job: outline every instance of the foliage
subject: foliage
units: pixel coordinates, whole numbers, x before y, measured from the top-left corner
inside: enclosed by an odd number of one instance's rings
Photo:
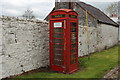
[[[109,12],[110,16],[114,14],[114,15],[118,15],[118,3],[116,1],[115,3],[111,3],[107,8],[106,10],[108,14]]]

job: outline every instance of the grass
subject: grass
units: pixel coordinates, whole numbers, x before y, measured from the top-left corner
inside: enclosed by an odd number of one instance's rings
[[[89,60],[87,56],[85,57],[79,58],[79,69],[78,71],[71,74],[56,73],[54,72],[42,72],[34,73],[27,75],[18,76],[17,78],[101,78],[109,71],[114,68],[118,65],[118,47],[120,47],[120,45],[118,46],[116,46],[112,48],[105,50],[101,52],[98,52],[94,54],[91,54],[90,58]]]

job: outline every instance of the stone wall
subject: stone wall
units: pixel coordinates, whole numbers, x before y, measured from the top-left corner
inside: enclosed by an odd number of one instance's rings
[[[1,78],[1,74],[3,78],[22,73],[30,70],[35,69],[42,67],[45,67],[49,65],[49,27],[47,22],[45,22],[37,20],[28,20],[19,18],[11,17],[0,17],[0,76]],[[86,29],[84,25],[79,25],[79,52],[79,56],[89,55],[88,54],[88,52],[91,53],[103,50],[104,49],[106,49],[115,45],[118,43],[118,28],[110,25],[102,24],[97,24],[97,27],[93,26],[89,27],[89,47],[88,49]]]
[[[2,55],[1,57],[2,51],[2,25],[1,27],[2,21],[0,19],[0,80],[2,77]]]
[[[49,63],[49,38],[48,31],[49,33],[48,27],[48,23],[46,22],[41,21],[37,20],[28,20],[19,18],[9,17],[1,17],[0,20],[0,33],[2,28],[2,33],[0,35],[0,41],[1,39],[1,35],[3,36],[2,39],[2,54],[0,51],[0,59],[2,56],[2,63],[0,61],[0,66],[2,65],[2,78],[11,76],[9,75],[14,75],[22,73],[33,69],[37,69],[38,68],[47,66]],[[1,43],[0,45],[0,50],[1,48]],[[1,72],[1,68],[0,71]],[[1,76],[1,73],[0,74]]]
[[[89,27],[88,30],[89,30],[88,33],[88,39],[87,36],[86,30],[85,26],[79,25],[79,36],[78,34],[79,38],[79,47],[78,52],[80,57],[81,56],[88,55],[88,53],[92,53],[104,50],[105,49],[109,48],[117,44],[118,44],[118,27],[112,26],[113,25],[101,24],[100,23],[96,26],[98,27]],[[87,40],[89,40],[89,43],[88,45]],[[88,47],[89,44],[89,48]]]
[[[115,27],[111,25],[101,24],[99,26],[100,30],[99,28],[100,32],[100,34],[99,38],[100,42],[98,42],[98,49],[100,50],[101,48],[101,50],[112,47],[113,46],[117,44],[118,44],[118,38],[119,40],[118,35],[119,37],[118,33],[118,29],[119,31],[118,27]]]
[[[79,36],[78,34],[79,38],[79,43],[78,47],[79,45],[78,52],[79,56],[89,55],[88,54],[88,53],[92,53],[95,52],[95,49],[97,37],[97,28],[95,27],[89,27],[88,31],[89,29],[88,36],[87,38],[87,34],[85,26],[79,26]],[[89,39],[89,43],[88,42]],[[89,48],[88,47],[89,44]]]

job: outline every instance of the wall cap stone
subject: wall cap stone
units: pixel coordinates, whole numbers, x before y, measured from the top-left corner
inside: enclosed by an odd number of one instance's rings
[[[14,20],[21,21],[25,22],[23,21],[31,22],[35,22],[40,23],[47,24],[49,23],[45,20],[41,21],[43,20],[35,19],[28,19],[23,17],[19,17],[7,16],[0,16],[0,20]]]

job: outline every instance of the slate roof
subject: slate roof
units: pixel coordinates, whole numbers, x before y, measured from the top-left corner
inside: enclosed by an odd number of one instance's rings
[[[93,16],[98,20],[98,22],[109,24],[116,26],[118,26],[118,24],[111,19],[105,14],[100,10],[90,5],[83,2],[77,2],[78,5],[82,8],[86,10]]]
[[[100,10],[90,5],[83,2],[75,2],[76,4],[80,6],[83,10],[87,10],[89,14],[90,14],[95,18],[96,18],[99,23],[102,23],[116,26],[117,28],[119,25],[111,19],[105,14]],[[49,15],[44,19],[47,20],[48,20],[49,16]],[[52,11],[56,10],[55,9],[54,7]]]

